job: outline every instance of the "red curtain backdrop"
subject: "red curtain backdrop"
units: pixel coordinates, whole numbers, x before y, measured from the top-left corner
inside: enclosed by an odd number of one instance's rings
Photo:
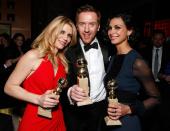
[[[160,29],[164,31],[166,35],[166,37],[170,37],[170,19],[165,19],[167,20],[158,20],[153,22],[151,21],[146,21],[144,27],[144,36],[146,37],[150,37],[153,30],[156,29]]]

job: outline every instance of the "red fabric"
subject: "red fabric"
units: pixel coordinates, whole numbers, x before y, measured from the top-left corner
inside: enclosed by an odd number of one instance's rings
[[[62,108],[59,102],[57,108],[54,108],[52,111],[52,119],[45,118],[40,116],[37,114],[38,108],[38,106],[30,103],[28,103],[25,110],[23,117],[19,126],[19,131],[66,131],[63,115]],[[56,74],[54,76],[54,72],[53,67],[51,62],[45,58],[35,72],[32,74],[24,81],[23,86],[25,89],[33,93],[38,94],[42,94],[47,90],[56,88],[57,84],[59,78],[66,78],[66,74],[64,68],[64,67],[60,61],[59,60],[58,70]]]

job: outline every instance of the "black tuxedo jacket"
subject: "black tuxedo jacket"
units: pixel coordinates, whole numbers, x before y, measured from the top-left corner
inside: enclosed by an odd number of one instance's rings
[[[81,57],[85,58],[83,52],[82,48],[81,47],[80,43],[78,43],[78,44],[69,48],[66,53],[66,57],[68,61],[69,65],[69,71],[67,79],[68,79],[69,86],[71,86],[77,83],[77,70],[76,63],[77,59]],[[105,69],[105,71],[108,65],[108,52],[107,47],[101,44],[100,45],[103,56],[103,58]]]
[[[153,46],[149,46],[148,48],[144,49],[143,54],[142,54],[144,58],[148,64],[151,70],[152,68],[152,63],[153,65],[152,60],[152,54]],[[169,54],[170,49],[169,46],[165,45],[164,45],[162,50],[162,54],[161,65],[160,69],[162,69],[162,68],[168,60],[170,57],[170,52]]]
[[[68,76],[67,74],[68,87],[73,86],[71,85],[77,84],[77,71],[76,62],[79,57],[84,57],[85,59],[83,51],[81,47],[80,43],[77,43],[76,45],[69,47],[70,48],[66,51],[65,55],[68,61],[69,67]],[[99,43],[103,56],[103,58],[105,69],[106,70],[108,65],[109,59],[108,60],[109,56],[109,55],[107,46],[106,46],[101,43]],[[63,100],[61,101],[64,105],[63,106],[66,104],[67,105],[69,104],[68,101],[69,103],[68,98],[66,101],[67,96],[66,96],[68,88],[64,90],[63,91],[62,96]]]

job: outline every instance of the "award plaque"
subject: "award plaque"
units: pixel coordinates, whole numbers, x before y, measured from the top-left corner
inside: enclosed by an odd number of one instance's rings
[[[118,102],[118,98],[117,100],[115,93],[115,89],[117,88],[116,81],[113,79],[112,78],[109,82],[108,80],[107,87],[109,91],[109,93],[108,100],[109,104],[117,103]],[[112,126],[121,125],[123,124],[119,121],[121,120],[113,120],[111,119],[107,116],[104,118],[107,126]]]
[[[83,58],[79,58],[77,61],[77,69],[78,67],[77,78],[78,84],[88,95],[89,93],[88,78],[87,76],[88,72],[87,74],[87,61]],[[87,99],[81,102],[77,102],[77,106],[80,106],[92,104],[92,99],[91,101],[90,97],[87,97]]]
[[[67,85],[67,81],[63,78],[61,78],[58,80],[58,84],[57,88],[54,89],[53,93],[57,95],[58,95],[59,98],[60,96],[61,91],[62,93],[62,88],[66,86]],[[48,118],[52,118],[52,112],[51,114],[52,109],[50,108],[44,108],[39,106],[38,109],[38,115]]]

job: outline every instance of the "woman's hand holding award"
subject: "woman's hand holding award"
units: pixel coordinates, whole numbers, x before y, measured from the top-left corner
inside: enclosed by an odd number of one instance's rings
[[[63,78],[61,78],[58,80],[58,84],[57,88],[54,89],[53,93],[59,97],[60,97],[60,93],[62,92],[62,88],[66,86],[67,85],[67,81]],[[38,115],[48,118],[52,118],[52,112],[51,114],[52,110],[51,108],[44,108],[40,106],[38,108]]]
[[[115,95],[115,89],[117,88],[116,81],[114,79],[110,79],[112,80],[109,80],[107,84],[107,87],[109,91],[108,95],[109,93],[108,100],[109,104],[113,104],[118,102],[118,100]],[[106,125],[110,126],[121,125],[123,124],[119,121],[121,120],[113,120],[108,117],[110,116],[107,116],[103,119],[105,119]]]

